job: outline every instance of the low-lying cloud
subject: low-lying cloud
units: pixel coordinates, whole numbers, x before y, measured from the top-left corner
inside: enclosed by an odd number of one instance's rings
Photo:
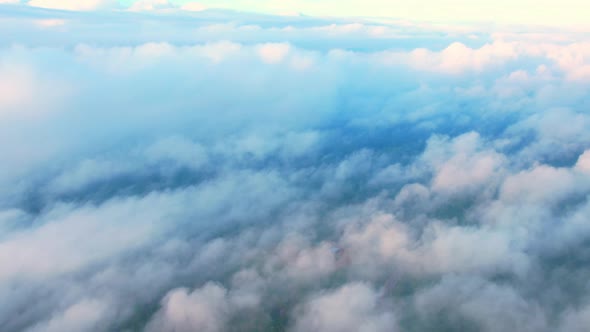
[[[206,9],[194,3],[189,11],[164,1],[142,1],[127,9],[99,1],[70,2],[42,0],[20,4],[0,4],[0,43],[0,325],[3,331],[409,331],[584,331],[590,318],[588,253],[590,201],[590,118],[588,114],[590,45],[583,33],[534,28],[463,26],[246,14]]]

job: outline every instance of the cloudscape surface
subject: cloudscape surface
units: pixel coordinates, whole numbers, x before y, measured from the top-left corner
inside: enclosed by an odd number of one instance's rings
[[[362,1],[218,1],[0,0],[0,331],[54,332],[127,331],[166,332],[507,332],[586,332],[590,324],[590,35],[583,18],[589,11],[582,1]]]

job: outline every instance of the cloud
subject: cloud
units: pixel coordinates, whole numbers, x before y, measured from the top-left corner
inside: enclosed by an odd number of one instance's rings
[[[15,59],[4,59],[0,65],[0,91],[2,91],[0,98],[0,117],[5,118],[39,117],[55,108],[50,106],[40,110],[40,104],[46,103],[54,105],[60,102],[60,100],[68,95],[70,89],[66,83],[50,79],[47,72],[41,72],[34,66]]]
[[[425,161],[432,164],[436,172],[433,178],[432,187],[435,191],[450,192],[472,191],[475,189],[481,189],[482,184],[489,185],[493,180],[492,178],[501,175],[503,166],[506,162],[504,156],[492,150],[482,151],[480,139],[477,133],[472,132],[456,137],[452,142],[448,142],[443,138],[430,140],[425,152]]]
[[[182,6],[163,1],[141,1],[126,9],[107,3],[32,2],[27,6],[4,5],[0,43],[0,325],[5,331],[143,331],[403,331],[407,330],[524,331],[577,331],[585,327],[588,276],[587,261],[590,127],[585,108],[588,98],[586,36],[580,31],[523,26],[445,25],[382,19],[258,15],[224,10],[205,10],[198,4]]]
[[[108,310],[108,304],[97,300],[85,300],[71,306],[58,316],[52,318],[48,321],[37,325],[26,331],[62,331],[66,330],[71,331],[95,331],[99,325],[100,320],[105,319],[105,314]]]
[[[567,312],[562,319],[562,323],[560,331],[567,332],[573,332],[582,331],[587,325],[589,323],[590,315],[588,307],[584,307],[577,311],[572,310]]]
[[[345,285],[338,289],[328,293],[315,296],[306,302],[301,309],[300,315],[296,317],[295,324],[293,331],[324,331],[328,332],[337,331],[393,331],[397,330],[395,318],[392,313],[386,312],[379,312],[378,303],[378,296],[375,291],[365,285],[352,283],[352,284]]]
[[[576,163],[575,166],[576,169],[582,172],[587,173],[590,171],[590,151],[586,150],[581,154]]]
[[[283,44],[274,43],[272,44],[267,44],[259,46],[258,52],[263,61],[267,63],[273,64],[281,62],[289,53],[290,47],[288,44]]]
[[[447,277],[434,287],[425,290],[416,296],[416,304],[420,314],[432,318],[436,312],[442,313],[442,323],[438,328],[448,328],[448,326],[465,326],[482,331],[505,331],[506,329],[524,331],[548,331],[546,318],[538,306],[533,303],[528,302],[512,289],[480,280],[461,277]]]
[[[395,51],[386,51],[379,53],[376,60],[389,64],[393,64],[402,62],[420,70],[439,72],[455,75],[463,74],[467,72],[481,72],[496,67],[501,66],[506,63],[517,58],[521,52],[518,44],[506,42],[500,40],[483,45],[478,48],[472,48],[460,42],[455,42],[449,45],[441,51],[434,51],[424,48],[418,48],[409,53],[402,53]]]
[[[4,268],[0,269],[0,280],[7,283],[20,277],[37,280],[78,270],[86,266],[117,255],[134,247],[141,246],[153,233],[159,218],[157,215],[132,217],[133,211],[140,205],[158,201],[159,197],[151,197],[145,201],[131,200],[119,202],[113,202],[100,208],[87,207],[73,210],[67,206],[57,208],[55,212],[49,214],[47,220],[39,220],[40,226],[13,233],[0,244],[0,265]],[[127,226],[121,225],[113,220],[124,220],[128,222]],[[71,249],[78,243],[80,244],[76,250]],[[18,253],[15,262],[14,252]],[[110,223],[103,222],[110,219]]]
[[[208,284],[199,289],[194,291],[189,294],[186,289],[179,289],[171,291],[163,301],[163,307],[147,328],[147,331],[191,331],[218,332],[223,330],[228,314],[227,291],[218,285],[212,284]]]

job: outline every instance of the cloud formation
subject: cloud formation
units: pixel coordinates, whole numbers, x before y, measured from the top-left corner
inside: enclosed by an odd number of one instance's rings
[[[587,36],[578,31],[557,31],[553,29],[423,24],[414,22],[315,18],[303,16],[273,16],[205,9],[193,3],[187,11],[166,1],[141,1],[128,10],[93,10],[113,8],[107,3],[51,1],[34,1],[25,5],[3,4],[0,40],[0,275],[0,325],[4,331],[458,331],[583,331],[589,317],[588,264],[590,169],[590,122],[587,110],[590,60]]]

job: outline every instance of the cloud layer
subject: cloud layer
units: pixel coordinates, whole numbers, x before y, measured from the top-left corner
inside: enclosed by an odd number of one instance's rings
[[[584,331],[590,318],[588,253],[590,201],[590,117],[588,107],[590,80],[590,40],[581,32],[544,29],[433,24],[258,15],[214,10],[191,4],[190,12],[161,1],[143,1],[130,10],[95,10],[105,2],[76,2],[77,8],[64,8],[64,1],[34,1],[28,5],[1,4],[0,35],[0,325],[3,331],[427,331]]]

